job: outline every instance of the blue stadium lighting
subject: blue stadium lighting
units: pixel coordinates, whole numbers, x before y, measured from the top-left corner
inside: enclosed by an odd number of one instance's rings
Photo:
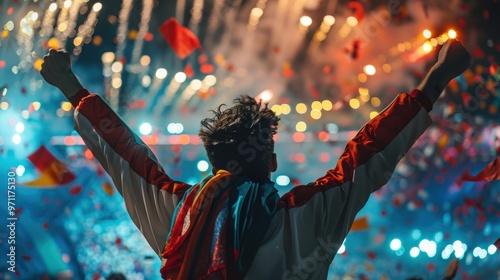
[[[15,131],[18,133],[22,133],[25,129],[25,127],[23,123],[22,122],[18,122],[15,127]]]
[[[17,176],[23,176],[23,175],[25,171],[25,167],[23,165],[19,165],[16,169],[16,172]]]
[[[444,234],[440,231],[436,233],[435,232],[434,239],[435,241],[439,243],[440,242],[443,240]]]
[[[12,138],[13,143],[15,144],[19,144],[21,141],[22,140],[20,135],[18,134],[14,134]]]
[[[420,254],[420,250],[416,247],[413,247],[410,251],[410,256],[414,258],[415,258]]]
[[[396,251],[400,249],[402,244],[400,239],[394,238],[396,239],[393,239],[390,243],[390,248],[394,251]]]
[[[337,252],[337,254],[341,254],[345,252],[346,248],[344,244],[343,243]]]
[[[290,178],[288,176],[284,175],[281,175],[276,178],[276,183],[280,186],[287,186],[290,182]]]
[[[202,172],[204,172],[208,170],[209,166],[208,162],[204,160],[200,160],[197,165],[198,170]]]
[[[487,250],[490,255],[493,255],[497,250],[497,249],[494,245],[490,245],[488,248],[488,250]]]
[[[144,123],[140,125],[139,129],[140,133],[144,135],[148,135],[152,132],[152,128],[151,124],[147,123]]]
[[[413,239],[418,240],[420,238],[421,238],[422,233],[421,232],[419,229],[416,229],[412,231],[411,235]]]

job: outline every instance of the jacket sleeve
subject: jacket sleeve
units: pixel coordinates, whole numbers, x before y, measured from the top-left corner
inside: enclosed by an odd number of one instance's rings
[[[392,103],[376,117],[363,126],[356,136],[348,142],[334,169],[328,170],[324,176],[309,184],[296,187],[282,197],[278,207],[287,209],[291,233],[291,239],[299,242],[305,238],[316,239],[321,238],[331,244],[336,244],[335,253],[340,246],[348,233],[356,215],[366,203],[371,193],[386,184],[391,177],[395,167],[431,123],[427,110],[428,103],[422,105],[422,96],[413,91],[411,95],[405,94],[398,95]]]
[[[172,180],[164,171],[153,153],[142,141],[105,102],[100,96],[90,93],[86,90],[81,90],[71,101],[75,109],[75,130],[80,134],[86,145],[110,176],[125,202],[126,208],[132,220],[142,233],[150,245],[157,254],[161,255],[171,225],[172,215],[177,204],[182,197],[189,185]]]

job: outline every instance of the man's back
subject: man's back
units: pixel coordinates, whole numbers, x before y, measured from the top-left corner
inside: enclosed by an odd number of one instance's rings
[[[268,228],[261,229],[265,234],[246,274],[247,279],[295,279],[325,279],[328,272],[328,267],[347,234],[357,213],[365,204],[371,193],[386,183],[397,163],[404,155],[431,122],[427,112],[414,97],[402,93],[385,111],[362,128],[356,137],[349,141],[335,168],[330,170],[321,178],[307,185],[296,187],[279,199]],[[112,178],[123,197],[131,217],[158,255],[162,255],[179,203],[192,186],[173,180],[165,174],[154,155],[140,139],[109,108],[99,96],[82,92],[73,101],[78,104],[75,116],[75,128]],[[213,236],[201,236],[209,239]],[[195,257],[204,258],[200,255]]]
[[[210,193],[212,184],[200,184],[193,186],[169,178],[152,152],[109,107],[99,96],[89,94],[71,72],[69,54],[52,50],[45,58],[41,73],[48,82],[58,87],[75,107],[75,127],[91,151],[111,177],[115,185],[123,197],[130,216],[160,258],[172,252],[179,252],[164,260],[161,268],[171,267],[180,270],[164,279],[231,279],[232,273],[221,273],[226,267],[229,271],[243,267],[236,278],[259,279],[326,279],[328,267],[349,230],[357,213],[364,205],[372,192],[383,186],[389,179],[398,162],[431,123],[428,112],[449,81],[464,71],[470,63],[471,56],[460,42],[451,39],[440,51],[438,61],[420,85],[410,94],[399,94],[391,105],[366,124],[346,146],[335,167],[311,184],[296,187],[280,198],[271,198],[271,207],[253,207],[268,205],[266,196],[260,196],[264,182],[277,167],[273,136],[279,119],[269,109],[260,110],[260,104],[249,98],[242,98],[239,105],[228,109],[229,116],[217,109],[214,119],[204,119],[200,134],[215,174],[214,179],[220,171],[236,180],[243,180],[241,175],[253,177],[248,184],[218,184],[216,178],[214,189],[230,190]],[[220,228],[218,222],[226,223],[225,231],[217,233],[226,235],[218,248],[229,247],[240,248],[238,244],[251,244],[251,225],[253,221],[265,221],[263,228],[253,227],[254,232],[261,232],[262,240],[248,253],[227,250],[220,252],[226,261],[225,266],[213,266],[213,251],[195,247],[202,239],[204,246],[217,248],[216,231],[203,236],[205,227]],[[202,271],[200,277],[191,277],[200,259],[202,263],[208,262],[212,270]],[[234,226],[241,216],[247,221],[239,232]],[[188,256],[177,250],[184,245],[189,242]],[[245,147],[247,139],[261,154]],[[214,207],[203,208],[205,198],[209,199]],[[239,200],[240,193],[232,191],[239,186],[245,199]],[[193,217],[205,226],[190,225]],[[222,208],[227,209],[225,220],[223,214]],[[266,164],[254,165],[253,160]],[[254,142],[257,135],[260,142]],[[254,213],[251,209],[261,209]],[[241,267],[242,260],[247,260]]]

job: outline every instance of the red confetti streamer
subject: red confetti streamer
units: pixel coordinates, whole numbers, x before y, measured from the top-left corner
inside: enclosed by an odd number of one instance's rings
[[[489,68],[490,74],[494,76],[497,75],[499,67],[498,64],[492,63],[494,64],[491,64]]]
[[[204,64],[208,62],[208,58],[206,54],[202,54],[198,56],[198,61],[200,64]]]
[[[368,252],[367,255],[368,258],[373,260],[374,259],[376,258],[376,254],[373,252]]]
[[[360,40],[355,40],[353,43],[353,47],[351,55],[351,58],[355,60],[359,57],[359,50],[360,44]]]
[[[500,180],[500,158],[497,158],[497,159],[488,164],[484,169],[477,174],[478,175],[473,176],[467,171],[466,170],[462,176],[461,180],[466,181],[470,181],[474,182],[483,181],[489,182],[493,181]]]
[[[82,187],[80,186],[76,186],[70,189],[70,192],[72,195],[76,195],[80,193],[82,189]]]
[[[435,270],[435,265],[432,263],[428,263],[427,265],[427,269],[430,273],[431,272]]]
[[[462,92],[462,98],[463,104],[468,105],[470,104],[471,98],[470,94],[469,94],[466,92]]]
[[[27,255],[22,255],[22,258],[27,261],[31,261],[31,257]]]
[[[153,40],[154,39],[154,35],[151,33],[149,32],[145,35],[144,40],[148,42],[149,42]]]
[[[7,63],[3,60],[0,60],[0,68],[4,68],[6,64]]]
[[[187,64],[184,69],[184,71],[186,75],[188,78],[192,78],[194,74],[193,68],[192,68],[191,64]]]
[[[316,87],[312,86],[310,88],[311,95],[314,99],[318,99],[322,96],[321,95],[319,91]]]
[[[193,32],[187,28],[181,25],[173,18],[172,18],[162,23],[164,24],[160,27],[160,31],[166,40],[175,52],[179,58],[183,59],[190,55],[196,48],[200,49],[201,47],[199,40]]]
[[[476,58],[480,59],[484,58],[485,54],[483,50],[479,47],[475,47],[473,51],[473,55],[475,59]]]
[[[58,160],[46,147],[42,145],[35,152],[28,156],[28,160],[40,171],[47,174],[51,179],[59,184],[66,184],[74,180],[76,177],[67,167],[64,163]]]
[[[348,7],[353,10],[354,14],[354,17],[360,22],[362,21],[365,15],[363,6],[360,2],[354,1],[352,1],[348,3]]]
[[[141,109],[145,107],[145,101],[141,99],[142,100],[136,100],[128,104],[127,105],[127,109],[133,110],[136,109]]]
[[[200,72],[204,74],[209,74],[213,72],[214,70],[214,66],[211,64],[206,63],[208,64],[204,64],[200,66]]]

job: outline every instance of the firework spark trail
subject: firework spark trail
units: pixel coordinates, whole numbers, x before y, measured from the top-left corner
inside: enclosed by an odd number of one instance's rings
[[[75,47],[73,51],[74,55],[78,56],[82,50],[83,44],[88,44],[91,40],[92,34],[94,33],[94,29],[97,22],[97,17],[99,13],[102,8],[102,3],[95,3],[92,8],[86,20],[83,24],[78,27],[78,31],[74,41]]]
[[[66,41],[67,39],[75,29],[76,25],[76,21],[78,17],[80,8],[83,4],[82,0],[74,0],[71,5],[68,12],[67,24],[67,28],[63,31],[60,37],[61,46],[65,46]]]
[[[57,4],[55,3],[51,3],[53,4],[50,4],[48,9],[45,10],[44,19],[43,17],[42,27],[39,33],[40,37],[44,38],[48,37],[52,35],[56,12],[58,8]]]
[[[33,57],[32,53],[34,46],[33,37],[34,39],[34,30],[37,23],[38,17],[38,13],[30,11],[20,20],[20,27],[19,32],[17,38],[19,47],[16,53],[21,59],[19,64],[18,64],[17,68],[13,68],[13,72],[16,73],[19,69],[23,72],[28,72],[31,68],[34,57]]]
[[[204,46],[208,48],[212,47],[214,43],[214,36],[220,24],[223,17],[224,5],[224,0],[215,0],[213,4],[213,7],[208,22],[208,26],[205,39],[205,43]]]
[[[143,9],[141,15],[141,21],[139,25],[139,29],[136,37],[133,49],[132,54],[131,64],[134,65],[138,64],[141,55],[145,37],[149,30],[149,24],[151,17],[151,15],[154,4],[153,0],[143,0]]]
[[[71,0],[66,0],[63,2],[64,1],[59,1],[59,6],[62,6],[57,19],[56,28],[54,31],[54,35],[58,40],[60,42],[65,41],[64,31],[68,28],[67,21],[69,8],[70,8],[72,3]]]
[[[117,32],[117,46],[115,56],[116,60],[120,60],[123,56],[123,52],[126,46],[126,41],[128,29],[129,19],[130,13],[132,9],[133,5],[133,0],[124,0],[121,9],[119,13],[119,26]]]
[[[190,30],[194,33],[196,34],[198,31],[198,26],[203,14],[202,13],[204,4],[204,0],[194,0],[192,9],[191,10],[191,17],[189,25]]]

